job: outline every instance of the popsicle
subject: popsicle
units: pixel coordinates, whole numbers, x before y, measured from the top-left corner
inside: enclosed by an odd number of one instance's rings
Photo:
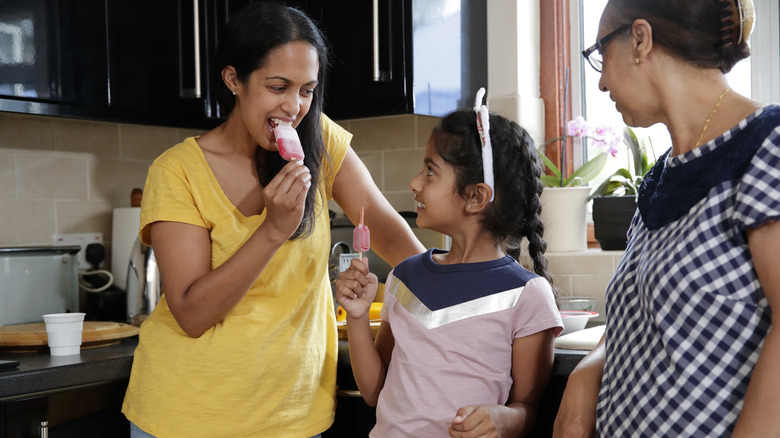
[[[364,209],[365,208],[361,207],[360,216],[360,222],[358,226],[354,229],[353,234],[353,247],[358,253],[358,258],[362,261],[362,253],[368,251],[370,247],[370,232],[368,227],[363,224],[364,216]]]
[[[296,130],[292,127],[290,122],[282,121],[278,119],[271,119],[275,124],[273,129],[279,152],[283,159],[289,161],[292,159],[303,161],[304,155],[300,141]]]

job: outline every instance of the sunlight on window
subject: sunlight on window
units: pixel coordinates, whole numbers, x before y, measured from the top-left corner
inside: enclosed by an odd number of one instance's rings
[[[596,123],[610,123],[614,124],[622,129],[625,125],[620,114],[615,108],[615,104],[609,98],[608,93],[600,92],[598,84],[601,75],[584,62],[582,66],[584,72],[583,97],[583,109],[581,113],[574,111],[573,116],[582,115],[586,120]],[[580,5],[582,9],[582,41],[580,51],[592,45],[596,40],[600,16],[608,0],[581,0]],[[671,147],[671,140],[665,126],[660,123],[647,128],[639,128],[635,129],[637,136],[646,140],[648,160],[652,161]],[[727,76],[730,85],[733,90],[745,96],[751,96],[751,66],[749,60],[743,60],[733,68]],[[631,158],[624,147],[619,150],[615,159],[610,159],[607,166],[598,181],[610,175],[619,168],[627,166]],[[589,157],[600,152],[595,146],[589,145],[587,152]]]

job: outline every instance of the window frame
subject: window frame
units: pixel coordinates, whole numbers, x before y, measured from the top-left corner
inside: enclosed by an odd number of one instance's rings
[[[754,31],[750,41],[751,52],[751,98],[762,103],[780,103],[780,3],[776,0],[754,0],[756,13]],[[588,0],[553,0],[557,7],[567,7],[567,13],[554,17],[546,17],[542,12],[540,22],[542,38],[541,53],[550,53],[544,45],[545,37],[550,38],[556,36],[544,30],[552,26],[565,26],[569,30],[566,35],[568,41],[556,44],[556,58],[566,52],[571,72],[570,79],[568,109],[565,119],[570,121],[572,113],[585,114],[585,95],[583,87],[585,80],[584,68],[589,68],[580,54],[583,49],[592,45],[593,41],[584,41],[582,26],[582,3]],[[545,101],[545,135],[547,139],[559,136],[561,131],[561,125],[549,126],[548,113],[562,114],[563,99],[556,101],[551,93],[545,97],[545,88],[542,86],[542,96]],[[586,159],[583,148],[572,148],[571,142],[567,142],[567,156],[573,160],[567,168],[568,173],[582,165]],[[563,81],[563,75],[553,76],[555,64],[545,60],[548,56],[541,56],[541,80],[549,79]],[[558,152],[549,147],[547,155],[554,163],[559,164]],[[548,0],[540,0],[543,12]],[[557,102],[558,106],[550,109],[550,102]]]

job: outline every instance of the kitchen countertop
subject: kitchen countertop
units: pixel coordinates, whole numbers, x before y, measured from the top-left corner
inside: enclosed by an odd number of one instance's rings
[[[7,353],[0,350],[0,359],[17,361],[21,364],[16,369],[0,370],[0,402],[39,393],[70,389],[76,387],[93,385],[110,381],[129,378],[134,351],[138,343],[138,337],[134,336],[123,340],[119,343],[102,347],[81,350],[80,355],[62,356],[51,356],[48,351],[21,353]]]
[[[50,356],[47,351],[24,353],[7,353],[0,351],[0,359],[20,361],[20,366],[15,369],[0,371],[0,400],[11,399],[32,394],[95,384],[129,377],[132,363],[133,353],[138,343],[136,336],[108,346],[82,350],[79,355],[65,356]],[[565,379],[588,351],[560,349],[556,348],[553,375],[553,380]],[[339,361],[340,382],[343,388],[346,379],[353,383],[348,360],[348,346],[346,341],[339,340],[340,358],[347,358]]]

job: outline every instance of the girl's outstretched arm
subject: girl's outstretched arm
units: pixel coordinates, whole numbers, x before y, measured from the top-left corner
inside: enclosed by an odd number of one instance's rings
[[[471,405],[460,408],[448,429],[451,437],[478,436],[513,437],[524,436],[532,430],[535,424],[537,406],[543,392],[552,374],[554,355],[554,330],[553,328],[514,340],[512,351],[512,374],[513,382],[507,405]]]
[[[347,325],[350,360],[354,377],[363,398],[371,406],[376,406],[379,393],[383,387],[390,356],[394,342],[388,322],[383,321],[377,335],[377,342],[375,346],[370,326],[369,315],[370,306],[376,295],[377,285],[377,277],[369,271],[365,263],[354,258],[347,270],[339,274],[339,278],[336,283],[336,295],[338,301],[347,313]]]

